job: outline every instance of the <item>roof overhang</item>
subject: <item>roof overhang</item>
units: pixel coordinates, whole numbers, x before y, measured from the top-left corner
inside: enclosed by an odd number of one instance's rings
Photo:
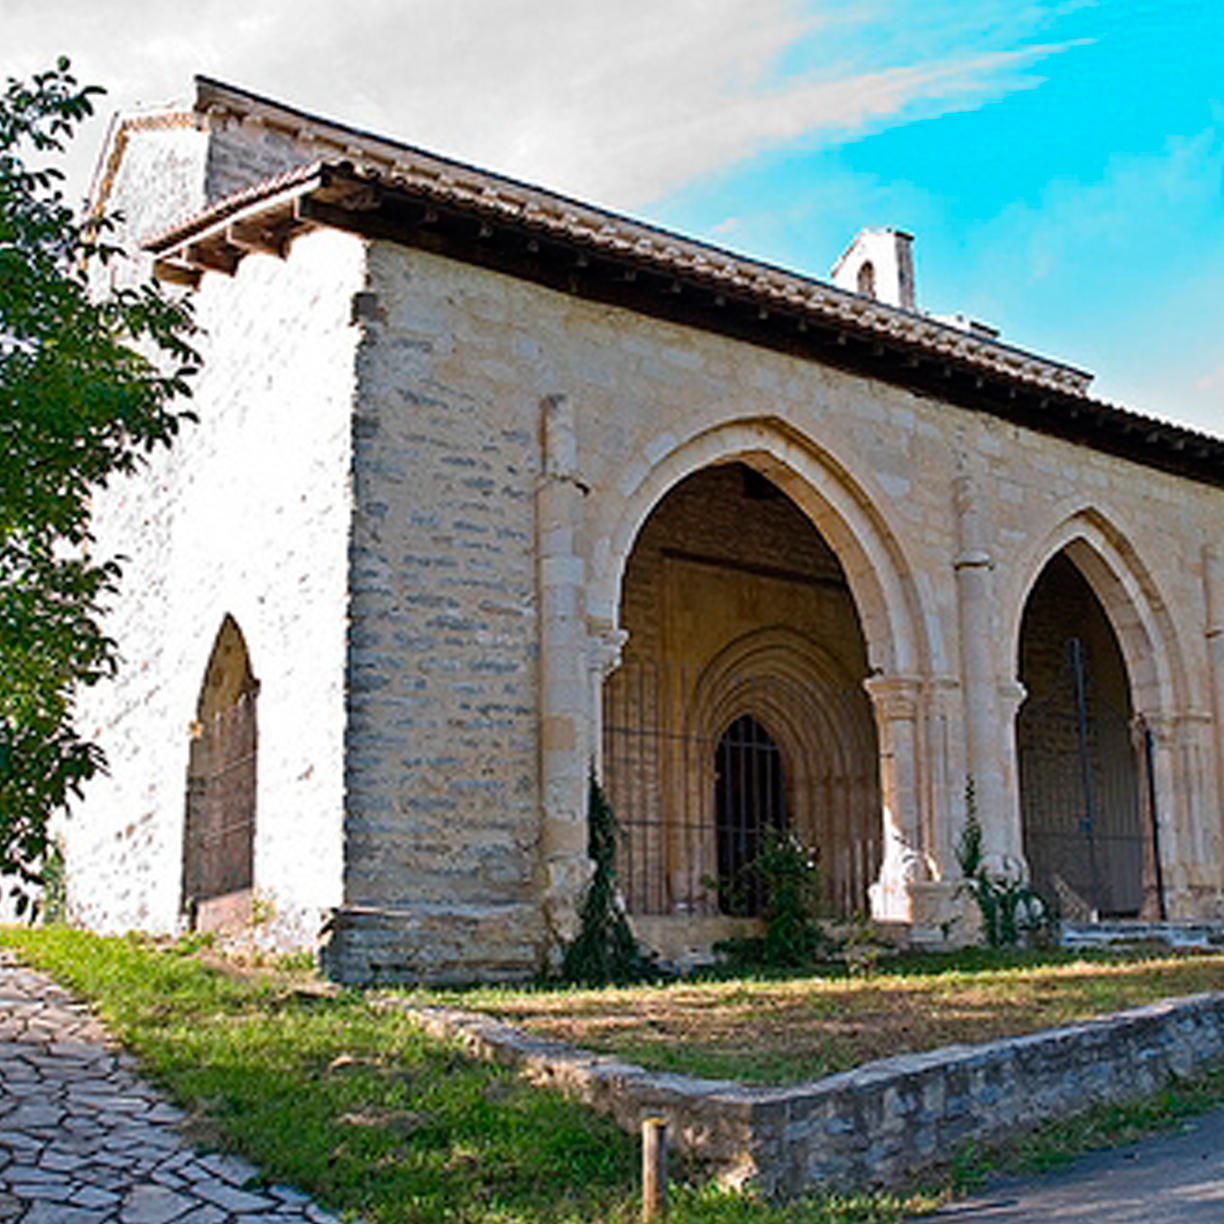
[[[813,359],[1198,480],[1224,486],[1224,441],[1087,397],[1090,374],[910,312],[495,175],[348,129],[333,127],[327,140],[312,119],[309,136],[317,147],[344,148],[349,157],[305,164],[236,194],[146,241],[159,277],[193,286],[207,270],[232,275],[247,255],[258,251],[284,258],[296,237],[319,228],[337,229],[431,251],[580,296]],[[253,98],[273,114],[257,114],[257,122],[285,122],[297,112]]]

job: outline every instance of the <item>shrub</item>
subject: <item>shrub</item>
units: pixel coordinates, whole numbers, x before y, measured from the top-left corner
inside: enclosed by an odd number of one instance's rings
[[[820,880],[816,855],[791,832],[774,829],[766,832],[759,854],[742,868],[736,879],[721,886],[733,895],[756,885],[764,896],[762,915],[764,931],[761,937],[725,940],[716,945],[717,950],[727,955],[732,964],[748,968],[784,969],[809,967],[829,951],[830,941],[818,919]]]
[[[631,931],[616,885],[615,856],[620,827],[592,768],[588,790],[588,852],[595,866],[580,911],[580,930],[575,940],[566,947],[561,968],[561,978],[567,982],[584,985],[624,984],[653,979],[658,975],[653,955],[641,947]]]

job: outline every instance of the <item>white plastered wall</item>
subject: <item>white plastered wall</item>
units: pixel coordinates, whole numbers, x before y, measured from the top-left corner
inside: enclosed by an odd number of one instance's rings
[[[118,679],[86,695],[80,724],[107,752],[111,774],[90,784],[86,799],[66,825],[70,908],[73,916],[99,929],[173,930],[179,922],[182,840],[190,727],[215,635],[228,612],[244,633],[260,692],[254,889],[273,916],[266,933],[284,943],[311,942],[327,909],[340,899],[342,869],[343,773],[352,400],[357,329],[351,323],[351,302],[364,277],[364,246],[351,236],[326,231],[300,238],[285,261],[256,254],[243,261],[235,277],[207,276],[196,297],[205,364],[192,405],[200,421],[186,425],[170,453],[160,453],[140,476],[119,482],[96,500],[98,552],[126,554],[122,593],[107,624],[125,658]]]

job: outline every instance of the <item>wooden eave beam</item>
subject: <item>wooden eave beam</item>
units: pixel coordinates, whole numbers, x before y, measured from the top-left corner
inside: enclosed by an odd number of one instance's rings
[[[164,283],[184,286],[194,289],[198,288],[202,275],[202,271],[177,258],[159,258],[154,261],[153,274],[156,279]]]
[[[230,276],[235,274],[244,252],[215,237],[207,241],[190,243],[185,247],[185,257],[188,263],[205,270],[218,271]]]
[[[286,225],[283,220],[271,225],[264,217],[231,223],[225,230],[225,240],[228,245],[246,253],[266,253],[283,259],[287,256],[292,232],[292,225]]]
[[[173,264],[196,263],[196,253],[202,254],[197,265],[206,270],[219,270],[232,275],[241,257],[252,249],[249,241],[259,233],[278,235],[279,255],[287,251],[288,245],[300,228],[294,208],[297,199],[319,185],[320,179],[316,177],[274,195],[257,201],[195,229],[185,229],[173,232],[165,238],[145,244],[157,260]],[[257,249],[267,250],[271,240],[264,238]],[[217,248],[227,251],[226,255],[216,255]]]

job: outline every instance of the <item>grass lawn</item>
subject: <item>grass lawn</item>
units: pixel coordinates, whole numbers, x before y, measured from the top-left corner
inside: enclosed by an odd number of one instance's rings
[[[209,964],[189,942],[162,948],[137,939],[102,939],[66,929],[0,929],[0,940],[89,1000],[112,1029],[140,1058],[147,1074],[189,1111],[189,1134],[201,1144],[240,1153],[271,1181],[298,1185],[332,1209],[381,1223],[450,1221],[467,1224],[625,1224],[638,1218],[636,1141],[581,1106],[528,1086],[507,1071],[470,1060],[454,1046],[428,1038],[383,993],[334,989],[303,973],[243,973]],[[1030,1029],[1165,996],[1216,987],[1224,980],[1224,957],[1078,961],[1063,957],[996,959],[971,953],[955,962],[910,961],[907,971],[868,979],[715,982],[625,991],[482,991],[417,995],[418,1000],[477,1007],[660,1066],[770,1080],[802,1078],[883,1053]],[[904,1200],[892,1195],[812,1196],[780,1207],[681,1177],[672,1189],[670,1224],[882,1224],[930,1207],[992,1167],[1040,1168],[1082,1149],[1133,1137],[1207,1107],[1224,1094],[1223,1075],[1179,1086],[1137,1105],[1099,1110],[1028,1137],[1008,1154],[961,1153],[946,1186]]]
[[[531,1030],[596,1051],[612,1053],[653,1069],[762,1084],[797,1082],[841,1071],[870,1060],[952,1044],[1019,1035],[1176,996],[1224,988],[1224,955],[1078,955],[1065,952],[992,954],[971,950],[954,957],[908,957],[897,969],[863,979],[844,977],[692,982],[663,987],[559,991],[494,989],[413,996],[423,1003],[436,1002],[488,1012]]]
[[[510,1072],[470,1060],[451,1045],[430,1039],[378,994],[326,989],[305,975],[234,975],[202,963],[187,945],[161,950],[136,939],[102,939],[70,930],[0,928],[0,941],[90,1001],[115,1034],[137,1053],[147,1074],[190,1112],[190,1135],[203,1145],[239,1153],[254,1163],[269,1181],[293,1184],[317,1197],[327,1207],[380,1223],[479,1224],[626,1223],[639,1217],[636,1141],[584,1107],[527,1085]],[[891,1195],[808,1198],[779,1209],[748,1195],[728,1194],[699,1183],[675,1186],[668,1216],[673,1224],[884,1224],[936,1201],[928,1196],[902,1201]]]

